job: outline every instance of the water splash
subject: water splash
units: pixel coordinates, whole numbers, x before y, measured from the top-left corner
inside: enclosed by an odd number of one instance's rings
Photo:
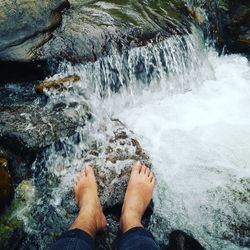
[[[169,232],[174,229],[180,229],[190,232],[209,249],[238,249],[249,244],[250,200],[249,194],[250,186],[250,149],[249,145],[250,135],[249,127],[250,123],[249,108],[250,87],[249,83],[250,75],[250,68],[246,58],[236,55],[218,57],[215,52],[208,52],[208,60],[213,69],[211,79],[196,83],[198,87],[187,93],[170,96],[165,93],[154,92],[150,89],[136,100],[131,98],[130,106],[125,99],[126,108],[113,112],[140,136],[144,147],[150,152],[158,181],[157,190],[155,194],[156,207],[151,229],[163,242]]]
[[[85,152],[94,140],[99,148],[106,144],[107,137],[113,130],[111,118],[119,118],[140,137],[144,147],[150,154],[158,181],[157,190],[154,197],[156,206],[151,228],[158,240],[165,241],[169,232],[174,229],[182,229],[191,233],[209,249],[240,249],[250,241],[247,236],[249,221],[249,160],[250,118],[248,114],[250,91],[249,85],[250,69],[247,60],[240,56],[227,56],[219,57],[213,52],[205,50],[202,37],[197,30],[193,29],[193,33],[185,36],[176,36],[124,52],[114,50],[113,55],[102,58],[93,63],[75,66],[62,64],[55,78],[65,74],[78,74],[81,78],[80,84],[70,86],[67,92],[49,92],[51,106],[61,102],[66,103],[66,115],[76,119],[85,113],[85,105],[89,106],[92,116],[91,122],[84,127],[79,127],[77,136],[65,139],[60,144],[49,148],[42,158],[34,162],[34,171],[40,175],[35,177],[40,191],[37,210],[33,215],[34,219],[41,219],[41,224],[30,223],[29,230],[35,232],[40,232],[37,240],[42,247],[45,241],[49,242],[53,234],[67,227],[72,217],[74,206],[72,202],[62,200],[62,196],[70,190],[74,174],[80,169]],[[60,221],[55,229],[52,220]],[[45,182],[53,179],[53,183]]]

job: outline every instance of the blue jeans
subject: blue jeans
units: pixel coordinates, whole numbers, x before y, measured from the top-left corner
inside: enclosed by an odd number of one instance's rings
[[[147,232],[144,228],[136,227],[129,230],[125,233],[118,237],[115,248],[118,250],[159,250],[160,248],[156,243],[151,233]],[[94,250],[95,248],[94,239],[90,235],[83,231],[79,229],[73,229],[63,234],[48,250]]]

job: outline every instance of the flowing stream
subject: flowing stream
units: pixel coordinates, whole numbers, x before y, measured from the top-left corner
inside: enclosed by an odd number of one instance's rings
[[[127,128],[133,132],[152,162],[152,168],[158,181],[154,195],[154,212],[150,219],[149,228],[159,242],[167,244],[169,234],[176,229],[182,230],[192,235],[208,250],[237,250],[250,249],[250,86],[250,65],[248,59],[240,55],[218,55],[212,45],[208,46],[202,32],[197,26],[187,23],[185,17],[180,23],[174,22],[169,18],[167,23],[171,31],[155,37],[154,41],[129,48],[119,49],[112,42],[108,46],[108,53],[93,62],[73,65],[67,62],[61,62],[57,73],[51,79],[77,74],[82,80],[71,85],[64,91],[47,91],[48,102],[43,109],[49,110],[61,105],[64,115],[79,124],[75,135],[64,139],[54,145],[48,146],[32,165],[32,181],[23,182],[24,190],[30,190],[25,200],[22,196],[21,206],[14,209],[10,219],[15,216],[24,221],[25,231],[24,240],[18,245],[19,249],[45,249],[73,220],[77,211],[71,192],[74,176],[88,160],[86,152],[95,144],[101,151],[98,166],[102,166],[105,157],[104,148],[109,145],[107,139],[115,132],[114,119],[120,120]],[[164,7],[158,7],[164,17],[152,8],[146,8],[143,1],[139,1],[140,5],[133,2],[127,15],[137,8],[141,10],[142,16],[146,15],[147,21],[152,27],[156,25],[143,8],[164,22],[169,13],[181,13],[173,11],[173,4],[164,2]],[[93,5],[89,0],[90,7],[83,16],[83,20],[93,8],[99,13],[99,7],[116,13],[117,23],[123,24],[121,13],[127,8],[125,4],[119,12],[112,6],[116,3]],[[83,31],[75,32],[76,48],[83,49],[78,43],[89,49],[89,43],[84,40],[86,35],[92,26],[92,18],[87,26],[80,40],[77,35]],[[59,40],[64,43],[64,39],[60,37],[60,28],[51,43],[45,48],[50,51],[53,45],[60,49]],[[82,21],[77,10],[73,16],[72,27],[76,26],[82,28]],[[132,23],[138,23],[138,27],[146,21],[133,13],[136,18]],[[62,27],[66,28],[70,38],[73,29],[63,23]],[[39,103],[39,99],[35,99],[31,106],[35,109]],[[101,12],[99,16],[109,23],[109,19]],[[91,119],[86,119],[86,108],[91,115]],[[70,21],[72,8],[65,20]],[[97,37],[89,40],[97,41],[100,33],[96,32]],[[59,128],[51,126],[52,133]],[[165,11],[165,3],[169,8]]]
[[[84,143],[76,143],[71,139],[65,140],[61,151],[50,151],[47,156],[47,168],[59,176],[57,167],[60,162],[70,163],[71,168],[62,174],[61,183],[54,191],[50,201],[52,206],[60,207],[60,193],[72,185],[72,178],[81,166],[80,152],[84,150],[87,141],[97,140],[105,144],[105,138],[99,128],[104,121],[107,126],[109,118],[118,118],[130,129],[135,132],[151,158],[158,185],[154,194],[155,209],[151,219],[150,228],[158,240],[166,243],[167,235],[174,229],[180,229],[192,234],[196,238],[208,249],[223,249],[228,250],[249,249],[250,201],[250,115],[249,111],[250,101],[250,65],[245,57],[238,55],[218,55],[213,48],[206,48],[202,35],[194,27],[192,34],[184,36],[173,36],[157,43],[138,48],[131,49],[128,53],[119,54],[114,51],[113,55],[85,65],[75,66],[62,63],[58,75],[75,73],[81,76],[81,83],[71,87],[69,91],[59,94],[49,93],[52,103],[59,101],[78,103],[78,114],[81,115],[81,103],[87,102],[94,115],[94,122],[78,130]],[[72,115],[69,110],[67,115]]]

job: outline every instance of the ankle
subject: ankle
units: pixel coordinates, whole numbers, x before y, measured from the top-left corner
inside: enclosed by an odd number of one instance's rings
[[[143,227],[143,226],[141,222],[141,216],[136,213],[132,211],[127,211],[122,213],[120,221],[120,230],[124,233],[131,229],[135,227]]]
[[[78,216],[72,225],[71,224],[70,230],[75,229],[80,229],[87,233],[88,233],[94,240],[96,235],[97,229],[97,224],[95,220],[95,217],[90,216],[86,216],[86,214],[80,212]]]

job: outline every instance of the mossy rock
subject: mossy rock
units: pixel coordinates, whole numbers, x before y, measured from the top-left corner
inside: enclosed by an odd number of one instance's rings
[[[16,195],[10,206],[6,210],[0,217],[0,249],[16,249],[25,235],[24,225],[23,218],[28,216],[29,212],[29,207],[28,205],[32,199],[34,194],[34,190],[30,182],[26,180],[19,184],[16,190]]]
[[[22,238],[24,234],[23,229],[23,222],[15,217],[13,218],[11,218],[11,213],[8,212],[7,214],[1,217],[0,218],[0,249],[15,249],[18,245],[18,243]],[[10,215],[10,219],[9,217]]]

